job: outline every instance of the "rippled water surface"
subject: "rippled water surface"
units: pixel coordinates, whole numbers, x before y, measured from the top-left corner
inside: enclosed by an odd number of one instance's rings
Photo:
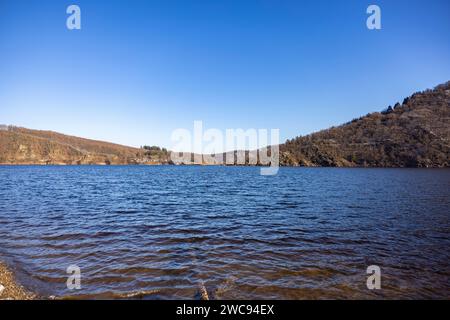
[[[16,272],[25,285],[45,296],[94,298],[199,299],[203,287],[214,299],[434,298],[450,298],[450,170],[384,169],[281,168],[278,176],[260,176],[258,167],[149,167],[139,166],[105,167],[90,166],[56,167],[23,166],[19,167],[0,167],[0,260],[6,261]],[[66,286],[66,268],[74,264],[82,268],[81,290],[69,291]],[[381,267],[382,290],[368,291],[366,268],[374,264]]]

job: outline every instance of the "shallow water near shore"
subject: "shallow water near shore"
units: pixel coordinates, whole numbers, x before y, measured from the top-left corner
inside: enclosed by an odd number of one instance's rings
[[[205,289],[211,299],[279,299],[450,298],[450,169],[346,169],[320,168],[281,168],[277,176],[259,176],[259,168],[250,167],[130,166],[0,166],[0,260],[4,260],[13,268],[24,285],[44,296],[85,298],[199,299]],[[366,268],[377,264],[381,269],[382,290],[368,290]],[[81,268],[81,290],[68,290],[66,268],[75,264]]]

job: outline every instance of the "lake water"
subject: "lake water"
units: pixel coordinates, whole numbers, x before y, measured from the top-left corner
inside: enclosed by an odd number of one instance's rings
[[[204,289],[212,299],[271,299],[450,298],[450,170],[396,169],[281,168],[277,176],[260,176],[258,168],[247,167],[135,166],[42,166],[0,167],[0,257],[16,271],[19,279],[28,287],[44,296],[92,298],[198,299]],[[377,264],[381,269],[381,290],[368,290],[366,268]],[[76,264],[81,270],[81,290],[68,290],[66,268]]]

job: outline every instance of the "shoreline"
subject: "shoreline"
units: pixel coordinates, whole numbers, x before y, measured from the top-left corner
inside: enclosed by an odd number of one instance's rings
[[[265,168],[269,168],[272,166],[254,165],[235,165],[213,164],[138,164],[106,164],[102,163],[88,164],[77,164],[55,163],[46,164],[38,163],[0,163],[0,166],[11,167],[42,166],[40,167],[95,167],[93,166],[110,167],[132,166],[141,167],[205,167],[244,167]],[[311,165],[307,166],[303,165],[285,165],[283,164],[278,166],[278,168],[322,168],[345,169],[449,169],[450,167],[446,165],[444,166],[355,166],[327,166]]]
[[[11,270],[4,262],[0,261],[0,300],[33,300],[37,299],[37,295],[31,292],[26,289],[19,283]]]

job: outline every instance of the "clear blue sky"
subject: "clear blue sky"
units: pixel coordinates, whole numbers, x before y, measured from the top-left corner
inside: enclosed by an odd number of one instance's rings
[[[450,0],[335,1],[207,0],[116,1],[70,0],[44,1],[0,0],[0,123],[52,130],[74,135],[137,146],[147,144],[171,147],[170,135],[175,128],[192,128],[194,120],[203,120],[206,128],[279,128],[282,140],[342,123],[372,111],[378,111],[416,91],[432,87],[450,79]],[[371,4],[378,4],[382,11],[382,31],[369,31],[366,27],[366,8]],[[81,7],[82,30],[69,31],[66,27],[66,7],[74,3]]]

